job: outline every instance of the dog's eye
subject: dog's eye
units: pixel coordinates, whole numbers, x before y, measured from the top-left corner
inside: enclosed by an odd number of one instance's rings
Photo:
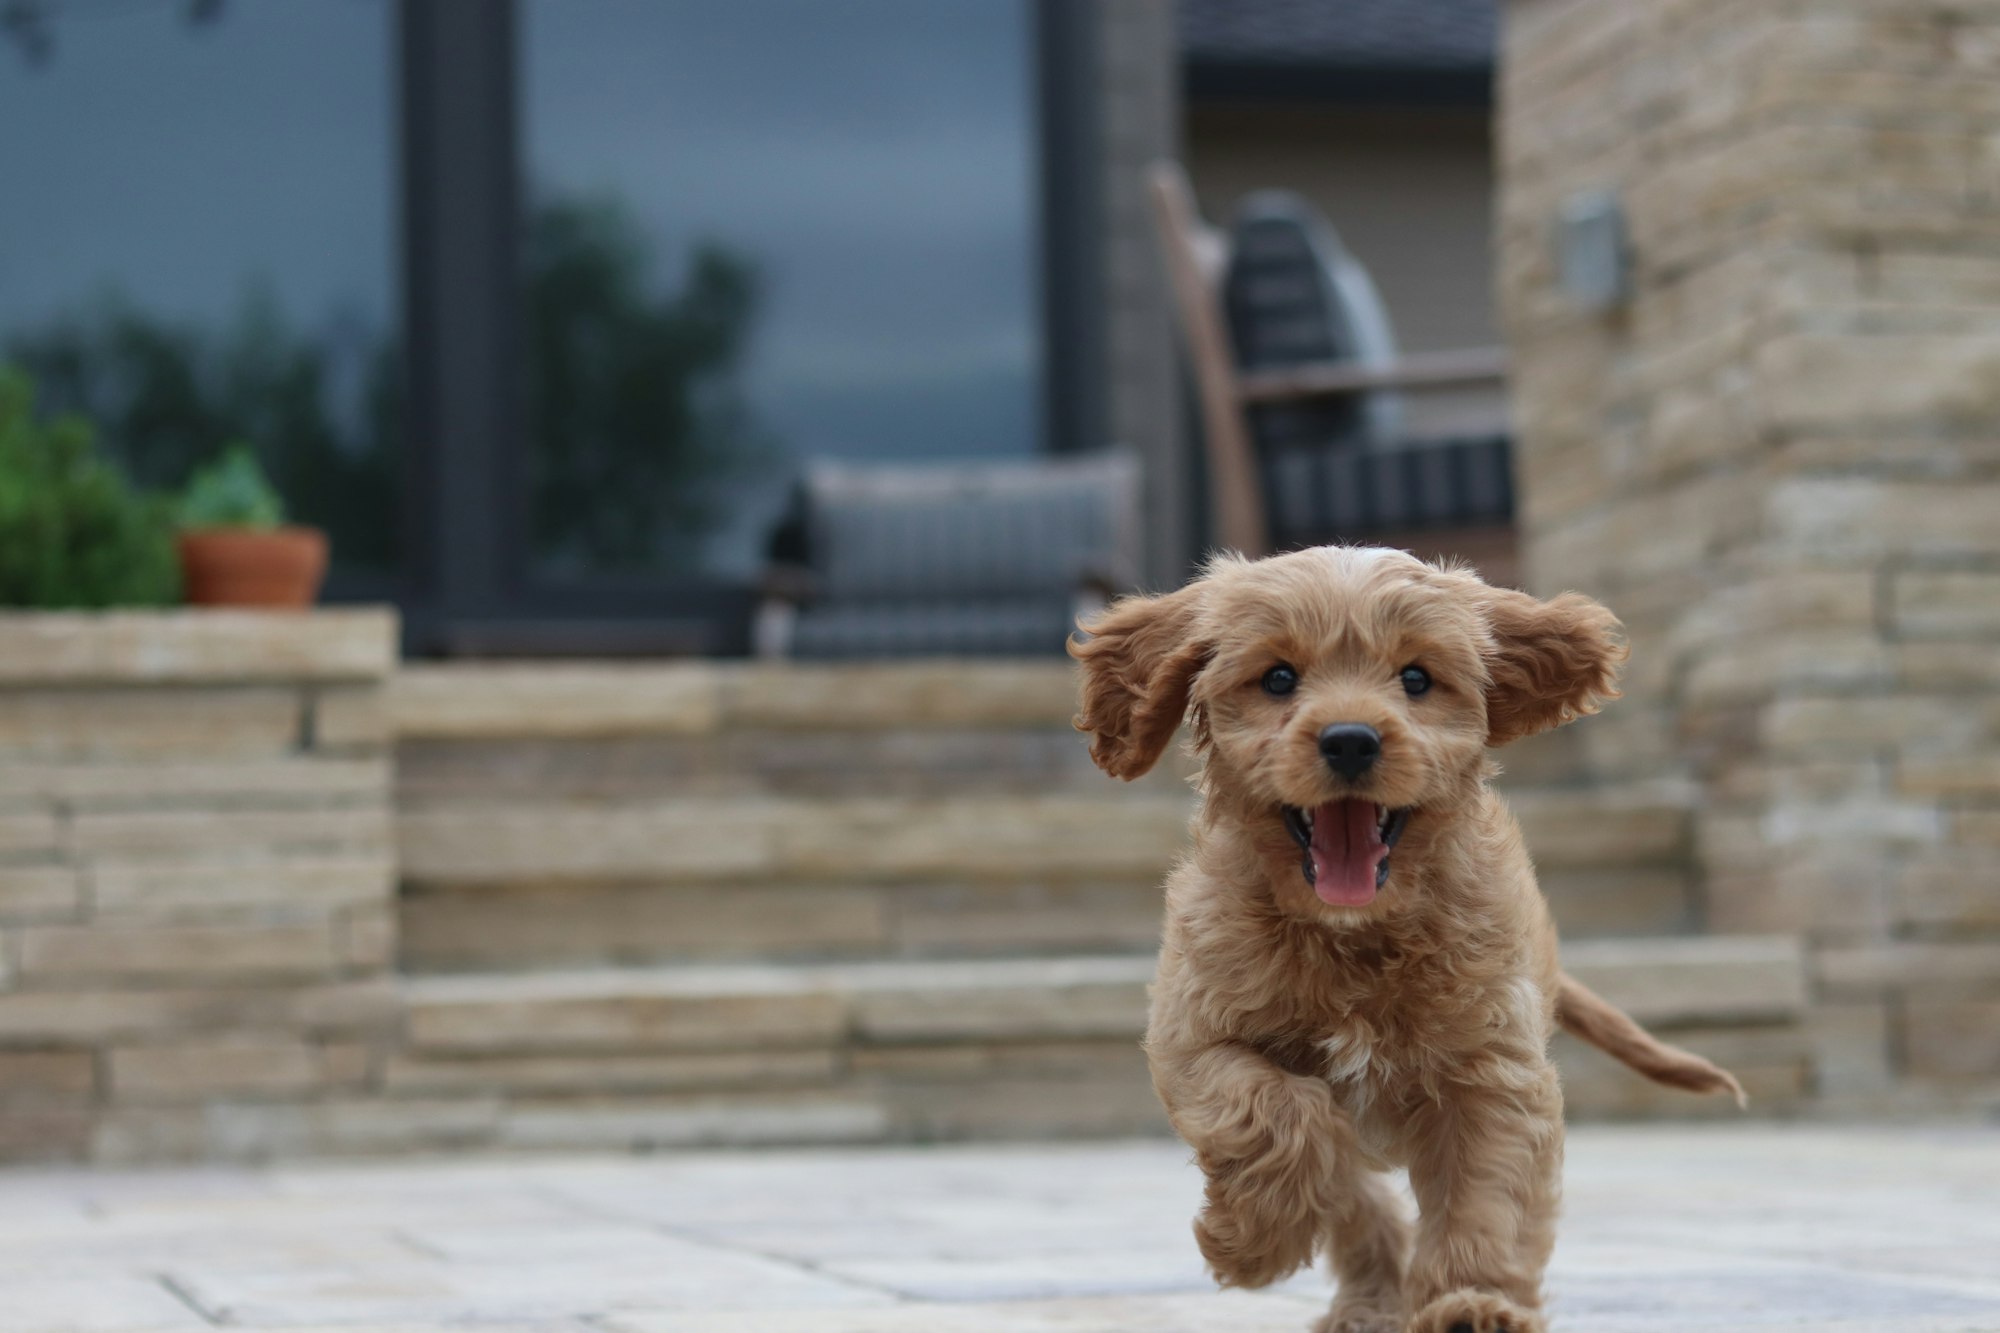
[[[1414,697],[1424,694],[1431,688],[1432,682],[1428,673],[1416,665],[1410,665],[1403,668],[1400,673],[1400,681],[1407,695]]]
[[[1296,670],[1289,665],[1280,664],[1269,669],[1262,677],[1261,684],[1266,693],[1273,696],[1283,696],[1291,694],[1297,688],[1298,678]]]

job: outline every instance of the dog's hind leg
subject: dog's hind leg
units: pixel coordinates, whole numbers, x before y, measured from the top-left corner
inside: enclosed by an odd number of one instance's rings
[[[1155,1083],[1177,1131],[1194,1150],[1207,1179],[1206,1206],[1194,1225],[1197,1241],[1217,1280],[1227,1286],[1258,1287],[1280,1279],[1310,1262],[1314,1250],[1359,1184],[1352,1178],[1362,1169],[1353,1126],[1324,1081],[1289,1073],[1247,1046],[1226,1042],[1183,1053],[1151,1049]]]
[[[1411,1232],[1400,1203],[1382,1174],[1361,1166],[1352,1172],[1351,1190],[1343,1194],[1329,1223],[1327,1242],[1330,1266],[1338,1284],[1331,1311],[1313,1326],[1313,1333],[1401,1333],[1404,1326],[1403,1285]]]

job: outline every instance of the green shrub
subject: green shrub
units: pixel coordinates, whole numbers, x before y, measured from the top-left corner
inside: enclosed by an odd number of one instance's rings
[[[121,472],[97,455],[91,424],[72,415],[42,422],[35,419],[32,384],[23,373],[0,364],[0,605],[48,608],[82,608],[171,604],[179,598],[179,568],[173,545],[170,507],[164,500],[136,491]]]
[[[272,529],[285,522],[285,505],[247,445],[238,443],[228,448],[221,456],[196,471],[188,483],[180,505],[179,524],[184,529],[231,528]]]

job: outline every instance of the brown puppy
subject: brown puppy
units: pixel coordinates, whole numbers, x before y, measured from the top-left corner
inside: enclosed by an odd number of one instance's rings
[[[1223,556],[1180,592],[1114,603],[1070,650],[1083,663],[1080,727],[1100,768],[1126,780],[1150,770],[1187,716],[1202,769],[1192,851],[1168,878],[1165,934],[1146,1043],[1156,1089],[1208,1178],[1197,1241],[1219,1281],[1263,1286],[1329,1250],[1339,1290],[1317,1333],[1542,1333],[1541,1279],[1552,1248],[1563,1138],[1561,1089],[1546,1049],[1557,1022],[1658,1080],[1696,1091],[1741,1091],[1728,1073],[1655,1039],[1558,970],[1556,935],[1515,822],[1491,787],[1490,748],[1572,720],[1611,696],[1623,651],[1612,614],[1579,594],[1544,602],[1387,549],[1322,547],[1256,561]],[[1421,1215],[1412,1234],[1380,1172],[1406,1166]]]

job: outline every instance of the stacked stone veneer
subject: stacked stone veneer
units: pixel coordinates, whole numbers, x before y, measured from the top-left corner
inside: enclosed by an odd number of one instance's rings
[[[1508,0],[1500,117],[1500,286],[1516,387],[1519,467],[1532,583],[1597,593],[1626,617],[1634,650],[1625,701],[1578,732],[1597,784],[1692,780],[1701,919],[1709,930],[1794,932],[1811,946],[1819,1093],[1846,1106],[1991,1099],[2000,1065],[2000,365],[2000,6],[1984,0],[1845,0],[1746,4],[1729,0]],[[1558,291],[1552,226],[1566,197],[1595,186],[1618,190],[1629,227],[1630,298],[1606,313],[1576,309]]]
[[[741,663],[411,664],[398,681],[398,805],[408,1042],[385,1069],[388,1096],[486,1104],[499,1146],[623,1147],[694,1142],[1137,1131],[1161,1124],[1136,1043],[1158,930],[1160,878],[1182,844],[1190,795],[1175,763],[1130,787],[1097,773],[1071,725],[1075,687],[1067,662],[1056,661],[763,665]]]
[[[750,961],[793,962],[1151,951],[1158,938],[1159,882],[1181,843],[1191,796],[1178,760],[1129,787],[1097,772],[1073,726],[1074,684],[1067,662],[1057,661],[772,666],[708,662],[629,664],[411,664],[397,684],[403,959],[413,973]]]
[[[0,616],[0,1159],[158,1160],[469,1148],[564,1149],[1130,1132],[1163,1128],[1138,1047],[1165,870],[1185,843],[1185,761],[1129,786],[1102,777],[1069,724],[1075,686],[1067,663],[396,665],[389,615],[332,611],[305,615]],[[1643,1017],[1733,1063],[1770,1106],[1793,1105],[1808,1078],[1797,948],[1783,939],[1681,940],[1580,942],[1570,964]],[[1543,751],[1544,784],[1514,793],[1559,912],[1583,935],[1671,929],[1684,919],[1685,808],[1546,782],[1567,760]],[[1565,1047],[1573,1107],[1584,1113],[1723,1110],[1662,1095],[1604,1061]]]
[[[250,1155],[325,1142],[321,1123],[363,1094],[400,1019],[392,979],[395,876],[390,817],[391,768],[384,690],[395,655],[395,621],[389,613],[365,611],[286,616],[223,614],[4,615],[0,628],[0,1157]]]
[[[1190,803],[1185,755],[1129,786],[1095,771],[1071,723],[1075,684],[1067,663],[1052,661],[768,666],[724,663],[408,665],[396,683],[401,927],[408,1037],[384,1068],[384,1095],[489,1117],[485,1141],[504,1146],[630,1146],[740,1139],[1106,1133],[1161,1127],[1138,1047],[1164,874],[1182,846]],[[1577,944],[1570,963],[1642,1016],[1735,1066],[1764,1106],[1795,1107],[1809,1075],[1797,948],[1785,940],[1652,939]],[[1573,935],[1657,935],[1686,928],[1688,809],[1653,792],[1565,786],[1566,750],[1539,744],[1519,754],[1510,788],[1556,909]],[[1565,1045],[1571,1104],[1581,1114],[1730,1111],[1658,1090],[1602,1059]]]

